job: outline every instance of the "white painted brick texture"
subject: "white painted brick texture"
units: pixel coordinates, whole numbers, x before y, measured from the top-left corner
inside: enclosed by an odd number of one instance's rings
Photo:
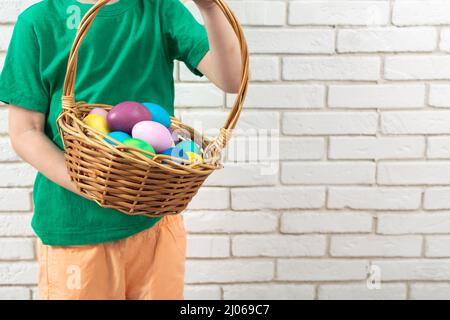
[[[193,299],[450,299],[450,51],[450,0],[229,0],[229,4],[243,24],[251,56],[251,81],[245,107],[226,155],[226,167],[210,177],[184,215],[188,238],[185,298]],[[9,142],[7,106],[0,105],[0,299],[37,299],[36,239],[30,226],[32,214],[32,188],[35,172],[16,156]],[[177,63],[175,72],[177,116],[213,137],[225,121],[235,96],[223,93],[205,79],[193,76],[185,66]],[[20,12],[38,0],[0,0],[0,69],[4,62],[15,22]],[[381,288],[373,291],[366,286],[372,265],[380,269]],[[266,132],[273,132],[271,152],[252,142]],[[187,5],[201,23],[201,16],[191,0]],[[239,151],[243,144],[247,152]]]

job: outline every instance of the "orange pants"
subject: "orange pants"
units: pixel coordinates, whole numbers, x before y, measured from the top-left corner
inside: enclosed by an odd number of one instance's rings
[[[183,299],[186,244],[186,235],[182,215],[166,216],[151,228],[125,239],[101,244],[77,246],[47,246],[39,243],[39,290],[41,299],[55,299],[59,300],[74,299],[88,300],[93,299]]]

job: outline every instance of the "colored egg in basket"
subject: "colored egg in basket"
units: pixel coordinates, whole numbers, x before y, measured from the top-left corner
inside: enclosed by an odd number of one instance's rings
[[[152,145],[156,152],[160,153],[165,150],[173,146],[174,144],[171,134],[168,129],[163,125],[157,122],[153,121],[141,121],[134,126],[132,130],[132,134],[133,138],[141,139]]]
[[[198,154],[201,154],[201,151],[199,146],[194,141],[188,140],[184,140],[186,141],[182,141],[177,144],[176,147],[181,149],[185,152],[190,152]]]
[[[151,120],[159,123],[163,125],[167,128],[169,128],[171,124],[171,121],[169,113],[162,107],[156,104],[148,102],[146,102],[142,104],[150,111],[152,115],[152,119]]]
[[[123,141],[123,144],[129,146],[137,148],[151,153],[156,154],[156,153],[153,147],[145,141],[140,139],[132,138],[131,139],[127,139]],[[143,155],[149,158],[153,158],[153,156],[148,155],[144,153],[143,154]]]
[[[138,122],[145,121],[152,121],[152,114],[146,107],[139,103],[131,101],[127,101],[118,104],[109,111],[107,117],[106,117],[109,128],[113,131],[121,131],[126,133],[131,134],[133,128]]]
[[[104,109],[100,108],[95,108],[91,110],[89,114],[95,114],[106,117],[108,113],[109,112]]]
[[[133,138],[130,135],[124,132],[118,131],[114,131],[110,133],[109,132],[108,136],[119,142],[123,143],[125,140]],[[116,145],[113,141],[106,138],[103,139],[110,144],[115,145]]]
[[[176,158],[181,158],[179,159],[189,160],[189,156],[181,149],[175,147],[171,147],[171,148],[164,150],[161,154],[167,155]]]
[[[83,120],[84,123],[88,126],[92,128],[97,130],[106,135],[110,132],[110,129],[107,123],[106,117],[101,115],[95,114],[88,114]]]

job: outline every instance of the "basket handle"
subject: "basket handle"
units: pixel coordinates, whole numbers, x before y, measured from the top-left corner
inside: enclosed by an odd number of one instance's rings
[[[241,74],[241,84],[235,101],[232,107],[229,115],[225,123],[221,129],[219,135],[208,148],[208,153],[212,151],[212,147],[221,150],[225,147],[230,137],[232,129],[234,129],[241,113],[247,91],[249,78],[249,57],[248,48],[242,28],[234,14],[223,0],[212,0],[217,4],[224,14],[232,27],[238,39],[241,51],[241,59],[242,63]],[[100,0],[86,13],[81,22],[78,30],[71,50],[69,56],[63,91],[62,103],[63,109],[72,109],[76,107],[75,100],[75,84],[79,49],[85,37],[97,15],[102,8],[111,0]]]

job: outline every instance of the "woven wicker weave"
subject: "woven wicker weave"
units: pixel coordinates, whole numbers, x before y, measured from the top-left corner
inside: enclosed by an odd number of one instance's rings
[[[111,0],[100,0],[91,9],[82,20],[71,50],[69,57],[62,99],[62,111],[57,120],[58,129],[64,143],[66,164],[72,181],[83,196],[96,202],[102,207],[115,209],[130,215],[143,215],[154,217],[177,214],[183,211],[198,191],[207,177],[216,170],[222,168],[221,159],[221,152],[227,143],[240,115],[248,85],[249,61],[247,45],[239,22],[226,4],[221,0],[213,0],[223,12],[236,33],[240,44],[242,61],[241,84],[237,98],[224,125],[216,139],[212,139],[201,135],[192,128],[173,118],[171,128],[185,132],[185,138],[194,139],[202,145],[203,151],[203,162],[187,162],[181,163],[171,156],[146,154],[155,156],[151,159],[143,155],[141,150],[121,144],[113,139],[117,146],[111,145],[104,141],[104,134],[85,125],[81,120],[94,108],[102,108],[109,111],[113,106],[102,104],[90,104],[83,102],[76,102],[74,92],[78,53],[80,47],[97,14]]]

